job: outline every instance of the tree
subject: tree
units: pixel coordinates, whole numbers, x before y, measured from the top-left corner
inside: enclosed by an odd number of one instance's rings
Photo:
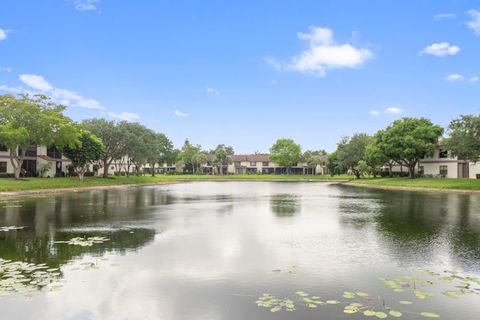
[[[359,134],[354,134],[351,138],[347,137],[343,137],[337,148],[337,158],[340,165],[344,167],[353,172],[357,179],[361,177],[363,169],[358,166],[360,161],[365,161],[365,154],[367,145],[371,142],[371,137],[364,133],[357,133]]]
[[[153,163],[152,171],[154,170],[155,164],[158,162],[160,150],[157,141],[157,137],[155,132],[141,124],[123,121],[118,124],[119,128],[123,133],[123,144],[124,146],[123,151],[120,156],[126,156],[129,158],[129,162],[135,166],[136,175],[140,175],[140,169],[148,162]]]
[[[11,163],[14,169],[15,178],[19,180],[22,167],[28,147],[32,145],[50,145],[54,144],[60,148],[70,145],[75,145],[79,143],[79,133],[72,120],[62,114],[67,107],[52,102],[49,98],[43,95],[35,95],[32,97],[28,95],[22,95],[18,98],[8,94],[0,96],[0,140],[9,150]]]
[[[224,168],[226,168],[229,164],[233,163],[233,159],[234,151],[232,147],[230,146],[226,146],[223,144],[219,144],[216,148],[214,152],[215,158],[213,163],[217,168],[217,170],[221,176],[224,172]]]
[[[74,171],[77,173],[79,180],[83,181],[85,172],[88,170],[89,165],[97,161],[101,158],[104,153],[104,146],[101,140],[97,137],[88,131],[84,130],[81,134],[80,141],[81,144],[74,146],[70,147],[70,146],[65,147],[62,151],[67,158],[71,161]]]
[[[376,177],[379,170],[383,165],[387,163],[389,159],[388,158],[387,156],[379,146],[379,145],[375,139],[374,141],[367,145],[365,152],[365,160],[366,164],[370,167],[371,171],[372,174],[374,178]]]
[[[423,118],[402,118],[404,119],[394,121],[391,125],[381,132],[378,138],[379,147],[389,159],[394,159],[398,164],[406,166],[409,170],[409,175],[411,179],[415,178],[415,169],[420,159],[429,156],[433,156],[439,140],[444,130],[440,126],[432,124],[430,120]]]
[[[326,167],[329,172],[331,176],[335,176],[333,175],[344,173],[344,169],[343,171],[340,163],[338,160],[337,152],[335,151],[329,155]]]
[[[89,131],[102,140],[104,147],[104,151],[100,159],[104,168],[103,177],[108,178],[109,167],[114,160],[123,156],[125,151],[125,133],[122,129],[116,122],[95,118],[83,121],[84,128]]]
[[[480,160],[480,116],[468,115],[462,115],[459,119],[454,119],[449,126],[449,137],[446,141],[446,148],[451,151],[452,154],[461,158],[476,162]]]
[[[183,164],[187,172],[189,171],[193,173],[197,172],[199,163],[199,155],[202,151],[200,145],[192,145],[187,138],[177,158],[178,164]]]
[[[157,163],[161,166],[168,162],[171,155],[173,151],[173,145],[166,135],[162,133],[155,133],[155,134],[151,149],[147,160],[152,168],[152,176],[156,175],[155,174],[155,164]]]
[[[274,145],[270,149],[270,160],[276,163],[281,166],[287,167],[287,173],[290,173],[290,169],[298,163],[301,158],[302,154],[301,153],[301,149],[300,145],[295,143],[292,139],[278,139]]]
[[[324,157],[326,154],[325,150],[321,150],[315,151],[308,150],[303,153],[303,154],[301,158],[301,161],[307,164],[307,166],[311,167],[315,167],[318,165],[322,165],[324,160]]]

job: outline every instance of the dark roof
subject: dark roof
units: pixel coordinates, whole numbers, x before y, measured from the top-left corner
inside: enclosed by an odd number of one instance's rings
[[[233,158],[234,161],[238,161],[255,162],[269,162],[269,156],[265,154],[258,154],[256,155],[234,155]]]
[[[38,155],[38,157],[44,160],[49,161],[60,161],[60,159],[56,159],[45,155]]]

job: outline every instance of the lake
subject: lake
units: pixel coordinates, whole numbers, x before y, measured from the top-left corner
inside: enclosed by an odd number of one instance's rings
[[[364,319],[364,313],[379,318],[425,319],[438,315],[443,319],[478,319],[480,312],[480,228],[480,194],[414,192],[367,189],[318,182],[193,182],[137,188],[86,191],[44,196],[0,200],[0,248],[0,319],[116,319]],[[69,240],[80,236],[76,243]]]

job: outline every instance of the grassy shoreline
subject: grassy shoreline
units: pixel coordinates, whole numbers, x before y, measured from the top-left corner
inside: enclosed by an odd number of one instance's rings
[[[17,180],[10,178],[0,178],[0,192],[16,192],[36,190],[67,189],[89,188],[115,186],[138,185],[149,185],[170,183],[192,181],[346,181],[352,178],[349,176],[332,176],[308,175],[235,175],[221,176],[199,175],[158,175],[154,177],[148,176],[114,177],[106,179],[95,177],[85,177],[85,181],[80,181],[76,178],[28,178]]]
[[[410,178],[369,178],[365,179],[352,180],[346,184],[350,185],[391,189],[427,190],[448,190],[471,191],[480,191],[480,179],[472,179],[426,178],[408,179]]]

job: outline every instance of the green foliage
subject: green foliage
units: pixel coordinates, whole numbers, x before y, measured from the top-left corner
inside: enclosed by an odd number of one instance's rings
[[[372,142],[367,145],[365,152],[365,161],[370,168],[370,171],[373,176],[376,177],[381,166],[388,162],[388,157],[382,149],[377,142],[376,135]]]
[[[97,161],[101,158],[104,153],[105,148],[101,140],[90,132],[83,130],[81,134],[80,140],[81,144],[74,146],[68,146],[62,149],[64,155],[71,161],[72,165],[80,180],[83,180],[84,175],[87,170],[89,165]]]
[[[218,169],[219,174],[223,174],[224,168],[228,166],[229,164],[233,163],[233,157],[234,151],[232,147],[230,146],[226,146],[223,144],[219,144],[214,151],[215,158],[213,163]]]
[[[104,147],[104,151],[101,157],[103,163],[104,171],[103,177],[108,177],[108,172],[110,164],[116,159],[122,157],[125,153],[126,133],[120,125],[113,121],[109,121],[104,119],[99,119],[96,118],[83,121],[84,128],[89,131],[102,140]]]
[[[449,126],[449,137],[446,142],[447,149],[451,151],[453,155],[476,162],[480,160],[480,116],[466,115],[462,115],[461,117],[452,121]]]
[[[45,177],[46,174],[50,171],[51,167],[50,163],[45,163],[41,165],[40,165],[38,169],[39,177]]]
[[[192,173],[196,172],[200,164],[204,164],[200,161],[207,160],[201,155],[202,150],[200,145],[192,145],[187,139],[178,155],[177,160],[177,166],[185,166],[185,171]]]
[[[433,155],[439,139],[444,131],[440,126],[432,124],[430,120],[423,118],[402,118],[404,119],[394,121],[391,125],[384,130],[377,133],[376,137],[379,148],[384,152],[387,157],[396,161],[396,162],[409,168],[411,178],[415,178],[415,168],[421,158]]]
[[[295,143],[292,139],[279,139],[270,149],[270,160],[276,163],[281,166],[287,167],[289,169],[297,164],[301,158],[302,154],[301,153],[301,149],[300,145]]]
[[[79,143],[79,133],[73,122],[63,114],[65,107],[54,103],[47,97],[43,95],[34,95],[33,97],[26,95],[22,95],[19,99],[9,94],[0,96],[0,140],[2,144],[8,147],[10,151],[10,159],[15,171],[15,177],[19,178],[20,174],[20,170],[25,157],[25,153],[29,145],[50,145],[54,144],[60,148],[66,146],[75,145]]]
[[[301,161],[307,164],[307,166],[311,167],[315,167],[318,165],[324,165],[324,157],[326,154],[325,150],[321,150],[315,151],[308,150],[303,153],[303,154],[301,158]]]
[[[345,136],[338,145],[337,150],[337,157],[339,165],[346,168],[354,173],[357,178],[360,178],[363,173],[365,169],[364,162],[359,166],[360,161],[364,161],[365,161],[365,157],[366,149],[367,145],[371,142],[371,137],[364,133],[354,134],[351,138]]]

